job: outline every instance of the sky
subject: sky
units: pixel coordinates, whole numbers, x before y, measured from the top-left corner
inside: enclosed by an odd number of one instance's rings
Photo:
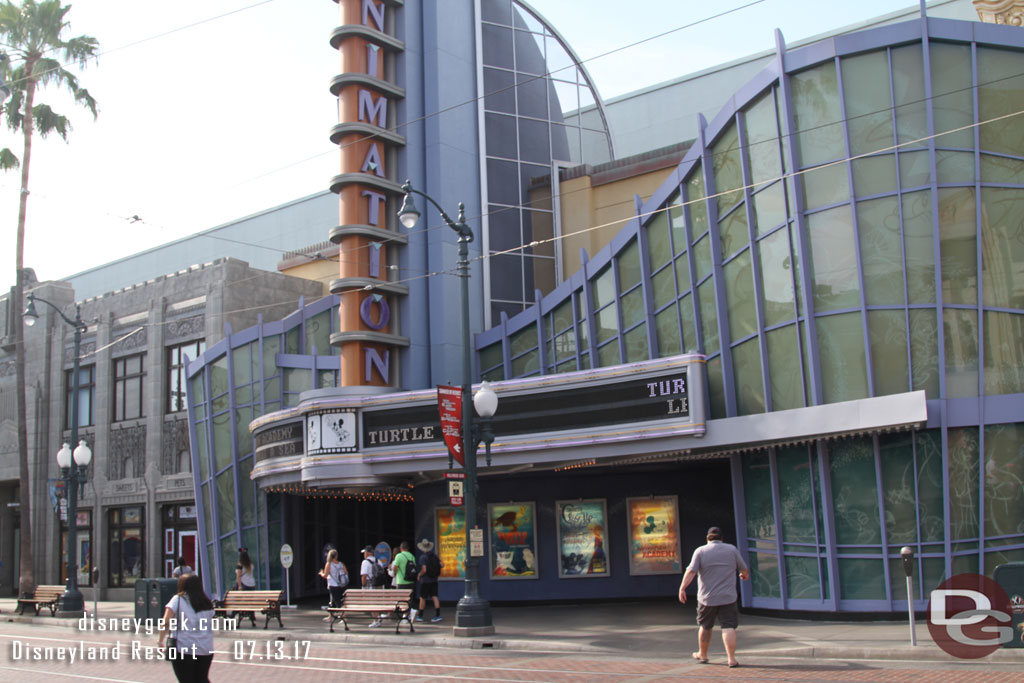
[[[336,102],[327,84],[338,71],[338,58],[327,38],[340,21],[338,7],[332,0],[178,0],[169,4],[134,0],[70,0],[68,37],[89,34],[100,42],[100,58],[76,74],[99,103],[98,119],[54,90],[44,90],[40,98],[71,119],[73,128],[66,143],[57,136],[34,140],[26,231],[25,262],[41,280],[60,279],[119,258],[324,190],[339,166],[339,154],[327,135],[337,120]],[[618,0],[529,0],[529,4],[547,18],[585,61],[602,97],[606,99],[774,47],[773,29],[779,27],[788,43],[917,4],[914,0],[728,0],[712,3],[693,0],[649,0],[625,15]],[[0,292],[13,286],[20,172],[0,173]],[[21,156],[21,136],[0,128],[0,144]],[[603,57],[597,55],[641,41],[647,41]],[[701,21],[731,8],[741,8],[717,18]],[[664,37],[645,40],[679,27]]]

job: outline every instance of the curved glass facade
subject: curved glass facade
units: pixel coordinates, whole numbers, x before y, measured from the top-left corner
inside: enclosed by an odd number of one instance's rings
[[[266,323],[232,334],[206,351],[189,369],[188,396],[193,465],[192,469],[200,526],[200,549],[202,566],[213,569],[202,574],[208,591],[221,596],[232,584],[239,546],[247,548],[257,569],[255,573],[260,588],[281,588],[280,564],[276,551],[282,544],[280,498],[264,494],[250,476],[257,458],[249,425],[256,417],[298,404],[300,392],[338,386],[339,351],[329,343],[330,334],[337,331],[338,296],[328,296],[300,309],[281,321]]]
[[[557,243],[551,240],[559,233],[556,200],[558,190],[551,185],[560,166],[603,162],[613,158],[612,142],[599,95],[580,60],[556,30],[527,4],[512,0],[480,0],[480,37],[478,53],[483,77],[479,84],[484,161],[485,248],[490,255],[485,273],[490,302],[486,317],[495,324],[503,314],[514,316],[536,300],[535,292],[549,293],[558,282]],[[597,108],[596,124],[568,118],[563,114],[591,107]],[[594,158],[584,157],[584,150],[602,150],[591,154]]]
[[[1024,560],[1024,248],[1024,124],[1014,115],[1024,108],[1024,37],[1006,27],[929,19],[854,34],[789,52],[781,46],[775,62],[739,93],[703,131],[677,168],[612,243],[543,301],[477,338],[482,378],[500,379],[547,374],[699,351],[707,356],[709,413],[713,420],[924,390],[931,418],[925,431],[831,439],[731,455],[740,544],[750,557],[755,581],[745,588],[748,605],[794,609],[891,610],[907,599],[899,563],[900,546],[914,547],[923,581],[917,599],[952,573],[990,570],[1002,562]]]

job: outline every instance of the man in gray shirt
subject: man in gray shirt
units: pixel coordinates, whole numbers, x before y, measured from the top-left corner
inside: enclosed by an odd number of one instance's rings
[[[710,527],[707,533],[707,544],[696,549],[686,570],[679,589],[679,601],[684,604],[687,600],[686,589],[696,576],[698,580],[698,599],[697,620],[699,627],[699,651],[691,654],[698,663],[708,663],[708,651],[716,616],[722,628],[722,637],[728,658],[729,668],[740,666],[735,656],[736,642],[736,629],[738,625],[738,600],[735,578],[737,573],[742,580],[749,580],[749,570],[736,547],[722,542],[722,535],[719,527]]]

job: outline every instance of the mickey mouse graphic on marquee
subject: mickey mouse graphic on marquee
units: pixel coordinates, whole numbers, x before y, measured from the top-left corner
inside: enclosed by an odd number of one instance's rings
[[[356,448],[356,440],[354,430],[356,419],[355,413],[349,412],[342,413],[324,413],[309,415],[306,420],[306,454],[353,452]]]
[[[329,427],[336,437],[339,443],[344,443],[350,440],[351,433],[344,428],[345,420],[343,416],[334,421],[333,420],[329,423]]]

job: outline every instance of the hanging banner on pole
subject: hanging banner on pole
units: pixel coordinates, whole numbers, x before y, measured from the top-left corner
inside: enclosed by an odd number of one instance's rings
[[[438,397],[438,405],[443,436],[450,454],[460,465],[465,466],[463,450],[462,433],[462,392],[460,387],[438,385],[437,389]]]

